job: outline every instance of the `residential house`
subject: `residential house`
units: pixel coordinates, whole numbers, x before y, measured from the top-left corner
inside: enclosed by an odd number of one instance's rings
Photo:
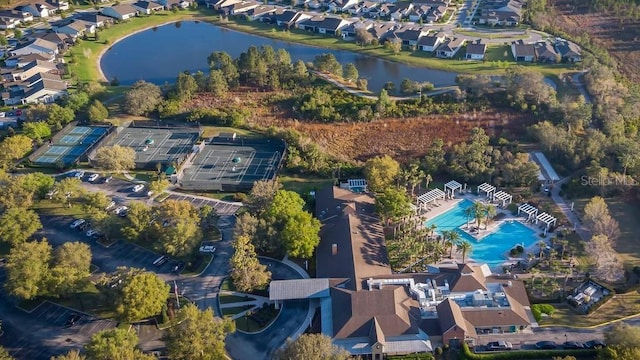
[[[304,0],[304,6],[307,8],[314,10],[318,10],[323,8],[324,6],[324,2],[317,0]]]
[[[115,5],[109,7],[105,7],[100,10],[102,15],[110,17],[119,20],[126,20],[136,16],[138,14],[138,10],[131,5],[127,4],[121,4]]]
[[[329,11],[334,12],[345,12],[352,8],[353,8],[358,4],[358,0],[334,0],[330,2],[329,1],[328,7],[327,5]]]
[[[364,21],[357,21],[352,23],[341,30],[341,35],[342,39],[348,41],[352,41],[356,39],[357,30],[361,29],[365,31],[369,31],[373,27],[375,23],[369,19]]]
[[[161,4],[166,8],[164,9],[174,9],[172,8],[181,9],[185,9],[189,8],[194,5],[194,1],[192,0],[158,0],[157,2]]]
[[[429,31],[426,27],[404,27],[395,31],[395,35],[402,41],[403,46],[413,47],[417,47],[419,39],[427,35]]]
[[[350,24],[347,20],[341,18],[335,17],[316,16],[312,18],[305,20],[299,23],[298,26],[301,29],[309,31],[324,34],[335,35],[343,28]]]
[[[12,10],[0,10],[0,18],[10,18],[15,20],[17,24],[22,23],[26,23],[30,22],[34,20],[34,18],[32,14],[28,12],[16,10]]]
[[[64,53],[67,49],[75,43],[75,38],[71,35],[63,33],[49,32],[43,33],[37,33],[30,36],[30,38],[34,39],[38,38],[57,44],[60,53]]]
[[[270,21],[270,15],[275,13],[278,7],[270,5],[261,5],[246,12],[245,15],[248,19],[252,21],[266,19],[263,21]]]
[[[472,43],[467,44],[465,56],[465,59],[472,60],[483,60],[485,56],[486,50],[487,45],[482,43],[480,39]]]
[[[59,75],[53,75],[42,73],[40,73],[27,80],[29,86],[24,89],[24,94],[21,100],[21,104],[38,103],[51,103],[67,95],[67,83],[62,80]]]
[[[555,46],[556,51],[561,56],[561,61],[565,62],[569,62],[573,63],[582,61],[581,50],[579,46],[574,43],[567,40],[561,39],[556,39]]]
[[[229,11],[228,14],[231,15],[237,15],[242,14],[246,12],[259,6],[261,4],[255,1],[242,1],[244,2],[236,3],[234,4],[229,7]]]
[[[543,63],[556,63],[560,61],[561,57],[556,51],[552,44],[546,41],[542,41],[535,44],[535,53],[537,61]]]
[[[300,11],[290,10],[281,10],[275,12],[271,17],[273,22],[279,27],[290,28],[294,26],[298,22],[303,21],[312,17],[311,15],[304,13]]]
[[[475,343],[480,334],[530,332],[532,317],[528,297],[522,281],[494,276],[486,264],[454,264],[449,266],[431,267],[427,273],[393,274],[389,266],[382,223],[375,217],[375,199],[367,193],[353,192],[342,184],[319,190],[316,194],[316,214],[322,224],[321,239],[316,251],[316,279],[276,280],[270,284],[269,297],[277,306],[291,299],[312,299],[320,304],[321,332],[331,337],[334,344],[347,350],[351,355],[372,359],[382,359],[386,356],[432,351],[435,342],[454,345],[464,342]]]
[[[439,32],[432,35],[428,35],[420,38],[417,45],[419,50],[424,51],[431,52],[435,51],[440,44],[444,42],[445,38],[444,33]]]
[[[36,17],[46,18],[55,13],[57,9],[53,8],[49,5],[45,3],[41,3],[34,3],[26,4],[21,6],[17,6],[15,9],[23,12],[27,12]]]
[[[143,14],[150,15],[156,12],[164,10],[164,6],[161,4],[156,2],[150,1],[138,1],[132,4],[132,5],[138,12],[139,13]]]
[[[368,16],[371,11],[379,6],[381,4],[371,1],[364,1],[352,7],[348,10],[349,13],[355,16],[360,15],[364,16]]]
[[[66,34],[70,35],[74,38],[82,37],[86,34],[93,34],[96,30],[96,26],[91,23],[80,20],[75,20],[68,24],[54,29],[56,33]]]
[[[535,61],[536,56],[535,47],[533,44],[525,44],[522,40],[512,42],[511,49],[514,58],[516,62],[531,62]]]
[[[382,3],[376,7],[371,9],[368,13],[368,17],[372,18],[383,17],[388,17],[392,13],[395,6],[394,4]]]
[[[403,2],[395,5],[393,9],[390,14],[391,19],[399,22],[400,21],[405,18],[407,18],[413,9],[413,3],[407,2]]]
[[[380,23],[382,22],[375,22],[373,26],[368,30],[378,42],[378,43],[382,43],[390,36],[394,34],[394,30],[399,26],[394,22]]]
[[[515,26],[519,24],[521,20],[523,3],[519,0],[486,0],[482,8],[479,20],[479,24],[485,24],[494,26],[498,25],[503,26]]]
[[[26,80],[39,73],[53,73],[57,72],[57,66],[52,62],[37,60],[35,60],[21,68],[14,69],[7,73],[3,74],[6,81],[14,81],[14,82]]]
[[[436,6],[432,6],[426,14],[425,19],[430,22],[436,22],[443,18],[446,14],[448,7],[445,5],[440,5]]]
[[[220,0],[214,1],[216,0],[209,0],[211,1],[207,2],[207,7],[209,7],[219,11],[223,10],[223,9],[231,6],[236,3],[242,2],[242,0]]]
[[[436,56],[442,58],[453,58],[460,49],[466,42],[466,40],[461,38],[451,38],[453,39],[448,39],[439,46],[436,50]]]
[[[26,66],[26,65],[35,61],[48,62],[53,62],[55,57],[51,55],[41,54],[31,54],[27,55],[22,55],[12,56],[6,59],[5,60],[5,66],[9,68],[20,68]]]
[[[5,30],[10,30],[14,29],[20,24],[19,20],[15,18],[5,17],[0,17],[0,29]]]
[[[113,19],[110,17],[104,16],[97,12],[85,12],[81,14],[75,19],[92,24],[97,28],[105,27],[105,25],[113,23]]]
[[[70,9],[69,2],[61,0],[46,0],[46,2],[51,8],[56,10],[56,12],[67,11]]]
[[[59,53],[59,49],[57,44],[46,40],[40,39],[34,39],[14,49],[10,52],[12,56],[19,55],[37,54],[50,55],[55,55]]]

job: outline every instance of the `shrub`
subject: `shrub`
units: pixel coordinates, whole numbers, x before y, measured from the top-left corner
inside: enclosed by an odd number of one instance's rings
[[[512,248],[510,251],[510,255],[511,257],[515,257],[518,253],[517,249],[516,248]]]
[[[531,306],[532,315],[533,314],[536,321],[540,321],[542,317],[542,313],[550,316],[554,314],[556,309],[552,305],[548,304],[535,304]]]
[[[435,354],[438,356],[442,355],[443,351],[441,347],[436,347],[435,350]]]

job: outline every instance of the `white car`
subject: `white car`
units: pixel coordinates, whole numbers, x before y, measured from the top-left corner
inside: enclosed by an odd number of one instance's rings
[[[116,205],[115,201],[111,201],[105,208],[106,211],[110,210],[112,208]]]
[[[200,247],[199,250],[202,253],[211,253],[211,254],[215,253],[216,249],[214,246],[209,246],[205,245]]]
[[[85,172],[83,171],[78,171],[73,175],[77,178],[80,179],[85,176]]]
[[[70,226],[71,229],[75,229],[77,228],[86,222],[86,220],[82,219],[78,219],[74,221]]]
[[[94,182],[99,178],[99,174],[93,174],[89,176],[88,181],[90,182]]]
[[[136,185],[132,188],[133,192],[137,192],[135,193],[142,191],[144,189],[144,185],[140,184]]]
[[[87,237],[91,237],[98,234],[98,231],[93,229],[91,229],[87,231],[86,234]]]
[[[126,206],[118,206],[114,211],[115,214],[118,215],[123,212],[128,210],[128,207]]]

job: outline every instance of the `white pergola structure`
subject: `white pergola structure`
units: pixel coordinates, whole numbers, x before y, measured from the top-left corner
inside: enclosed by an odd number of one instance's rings
[[[493,196],[493,201],[499,201],[502,203],[502,207],[504,207],[512,202],[512,195],[503,191],[498,191],[500,192],[496,192]]]
[[[480,193],[481,191],[485,193],[488,198],[492,196],[495,193],[496,187],[493,186],[487,183],[483,183],[477,187],[477,192]]]
[[[353,191],[354,189],[359,191],[366,192],[367,188],[367,183],[365,179],[348,179],[347,183],[348,183],[349,190]]]
[[[462,189],[462,185],[456,181],[452,180],[450,181],[444,185],[444,192],[447,197],[452,198],[456,190],[461,191]]]
[[[529,221],[533,219],[536,219],[536,217],[538,213],[538,209],[535,207],[527,203],[523,204],[518,207],[518,215],[522,212],[526,214],[527,214],[527,221]]]
[[[556,224],[557,220],[556,218],[549,214],[545,212],[544,212],[536,216],[536,223],[539,221],[545,223],[546,225],[544,232],[545,236],[551,226]]]
[[[430,203],[438,199],[443,199],[445,198],[445,194],[442,190],[438,189],[434,189],[422,195],[420,195],[417,199],[417,205],[419,209],[421,209],[426,206]]]

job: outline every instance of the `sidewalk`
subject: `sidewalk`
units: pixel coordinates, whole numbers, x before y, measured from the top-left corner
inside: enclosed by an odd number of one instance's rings
[[[585,241],[591,240],[591,233],[582,223],[580,219],[570,208],[559,194],[562,185],[572,178],[569,176],[562,179],[554,185],[554,187],[551,192],[552,198],[561,211],[566,217],[568,221],[572,224],[578,235]]]

